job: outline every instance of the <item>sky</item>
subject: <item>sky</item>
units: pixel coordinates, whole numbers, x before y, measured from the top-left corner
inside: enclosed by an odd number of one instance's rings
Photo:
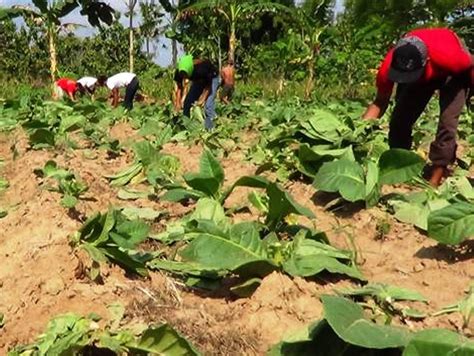
[[[171,44],[169,40],[163,36],[152,44],[152,51],[155,51],[156,55],[154,59],[157,64],[164,66],[168,66],[171,62]],[[90,36],[94,31],[87,22],[87,19],[79,14],[79,10],[76,10],[64,18],[64,22],[69,23],[74,23],[82,25],[86,27],[77,29],[76,32],[79,36]],[[30,5],[32,4],[31,0],[0,0],[0,7],[9,7],[13,5]],[[126,11],[125,0],[104,0],[115,9],[123,13]],[[336,0],[336,12],[342,12],[344,0]],[[125,16],[121,16],[120,20],[123,24],[128,26],[127,21],[128,20]],[[139,16],[137,16],[137,25],[140,21]],[[297,0],[298,3],[301,0]]]

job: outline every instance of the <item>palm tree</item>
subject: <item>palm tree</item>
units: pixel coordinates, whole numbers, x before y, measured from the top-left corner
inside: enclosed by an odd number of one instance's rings
[[[138,0],[126,0],[127,12],[126,16],[130,17],[129,18],[129,71],[133,73],[134,65],[134,42],[133,23],[133,19],[135,8],[138,2]]]
[[[114,11],[111,7],[103,2],[92,0],[54,0],[50,3],[46,0],[31,0],[36,7],[35,9],[28,6],[15,5],[10,8],[0,8],[0,20],[7,17],[11,18],[20,17],[33,20],[37,24],[44,26],[48,40],[50,63],[50,75],[53,83],[55,82],[57,70],[57,58],[56,43],[59,32],[66,27],[70,27],[72,24],[62,24],[61,19],[79,7],[81,8],[81,15],[88,16],[88,22],[93,26],[101,26],[102,23],[111,24],[114,19],[113,15]]]

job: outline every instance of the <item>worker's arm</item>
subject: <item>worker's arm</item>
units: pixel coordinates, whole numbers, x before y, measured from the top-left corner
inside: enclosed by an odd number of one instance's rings
[[[72,101],[75,101],[75,92],[67,91],[67,93],[69,97]]]
[[[112,91],[112,105],[114,108],[118,106],[119,98],[119,88],[114,88]]]
[[[201,106],[204,104],[210,95],[211,91],[211,84],[207,86],[206,86],[202,93],[198,102],[198,105]]]
[[[174,93],[173,98],[174,102],[173,102],[175,110],[178,111],[180,111],[182,107],[183,92],[184,90],[182,81],[180,82],[175,82],[174,89]]]
[[[382,94],[378,93],[375,100],[368,106],[365,112],[362,117],[364,119],[377,119],[383,116],[387,109],[390,101],[390,96],[392,95]]]

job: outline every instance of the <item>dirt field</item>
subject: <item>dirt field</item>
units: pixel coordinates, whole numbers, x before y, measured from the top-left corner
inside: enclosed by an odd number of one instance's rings
[[[30,342],[43,331],[49,319],[55,315],[67,312],[86,314],[94,312],[108,319],[107,305],[117,301],[126,306],[126,323],[145,322],[157,323],[166,321],[181,332],[206,355],[262,355],[284,336],[292,333],[321,317],[322,310],[318,296],[354,282],[329,276],[315,280],[293,279],[278,273],[270,274],[250,299],[234,299],[227,291],[228,285],[213,293],[192,291],[180,281],[162,273],[152,273],[149,279],[126,276],[119,267],[110,267],[102,284],[94,284],[81,274],[81,265],[88,263],[86,256],[75,254],[67,237],[79,229],[84,218],[109,206],[147,206],[168,211],[170,219],[182,216],[191,208],[178,204],[140,200],[132,202],[118,200],[116,189],[111,188],[103,175],[115,173],[131,162],[130,153],[111,159],[105,152],[82,149],[66,151],[28,151],[25,138],[20,131],[0,136],[0,155],[5,161],[1,174],[8,179],[10,186],[0,197],[0,206],[7,207],[9,212],[0,222],[0,312],[5,314],[5,326],[0,329],[0,354],[4,354],[16,344]],[[310,208],[316,215],[315,226],[326,232],[334,245],[347,248],[351,237],[355,242],[362,271],[370,282],[383,282],[417,290],[429,299],[429,304],[416,303],[416,307],[424,311],[433,312],[462,298],[474,277],[474,244],[465,245],[457,250],[439,246],[412,227],[399,223],[379,208],[360,210],[355,207],[332,213],[323,210],[324,198],[310,185],[297,181],[286,187],[298,202]],[[43,189],[33,171],[51,159],[80,175],[89,184],[88,199],[80,201],[77,208],[79,215],[71,216],[59,204],[60,195]],[[243,151],[236,151],[222,161],[228,183],[243,175],[253,173],[256,168],[243,160]],[[174,144],[166,146],[165,151],[180,158],[184,171],[196,170],[202,148],[198,146],[189,147]],[[408,323],[409,328],[443,327],[458,331],[462,328],[462,319],[457,313]],[[133,138],[134,130],[122,123],[112,129],[112,135],[124,142]],[[382,239],[377,239],[376,226],[381,219],[388,219],[392,230]],[[238,188],[228,201],[229,206],[247,198],[247,191]],[[474,319],[468,330],[461,330],[469,337],[474,331]],[[12,149],[13,144],[19,153],[15,160]],[[236,220],[244,218],[237,215]]]

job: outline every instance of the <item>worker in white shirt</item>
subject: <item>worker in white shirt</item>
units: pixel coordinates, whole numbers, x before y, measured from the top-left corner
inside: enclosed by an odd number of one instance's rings
[[[77,83],[78,91],[83,94],[87,93],[88,94],[93,98],[95,91],[98,86],[104,86],[107,79],[105,76],[99,76],[98,78],[86,76],[79,79],[76,83]]]
[[[137,76],[133,73],[126,72],[122,72],[110,77],[105,81],[105,85],[112,91],[112,103],[113,107],[117,107],[119,100],[119,92],[120,88],[125,88],[124,106],[127,110],[131,110],[133,107],[133,102],[135,95],[138,90],[139,86],[139,82]]]

